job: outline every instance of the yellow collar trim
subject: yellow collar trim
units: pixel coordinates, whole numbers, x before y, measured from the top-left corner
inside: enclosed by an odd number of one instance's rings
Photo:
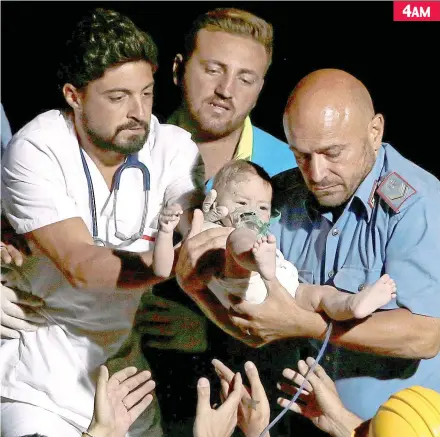
[[[245,119],[243,131],[240,138],[235,154],[233,158],[234,160],[239,159],[250,160],[252,156],[253,148],[253,130],[251,122],[249,116]]]

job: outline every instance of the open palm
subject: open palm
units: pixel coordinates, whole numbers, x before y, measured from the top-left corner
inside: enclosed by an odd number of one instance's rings
[[[319,428],[323,431],[333,436],[351,435],[351,430],[362,421],[345,409],[338,395],[335,384],[320,365],[317,365],[314,371],[309,373],[303,391],[299,397],[302,403],[295,403],[290,406],[290,410],[299,413],[308,418]],[[304,382],[304,377],[314,363],[314,359],[309,357],[306,362],[301,360],[297,363],[299,372],[296,372],[291,369],[284,369],[283,376],[291,382],[278,384],[279,389],[292,396],[298,391],[298,387]],[[278,402],[281,406],[286,407],[291,400],[279,397]]]
[[[270,415],[270,405],[264,389],[261,383],[256,366],[251,362],[245,362],[245,371],[249,381],[250,387],[243,385],[240,403],[238,407],[238,425],[246,437],[254,437],[259,436],[269,423]],[[219,376],[222,388],[223,399],[230,390],[234,374],[228,367],[215,358],[212,363],[218,376]]]
[[[138,373],[136,367],[128,367],[112,375],[110,379],[107,367],[101,366],[97,384],[97,388],[95,398],[95,405],[93,417],[89,431],[93,429],[98,430],[100,435],[111,437],[124,437],[132,424],[147,407],[151,404],[153,397],[151,393],[155,387],[155,383],[151,378],[151,374],[148,370]]]

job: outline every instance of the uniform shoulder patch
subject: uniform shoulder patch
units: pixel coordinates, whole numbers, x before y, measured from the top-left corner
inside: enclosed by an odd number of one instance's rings
[[[416,192],[415,188],[414,188],[404,179],[396,172],[391,172],[378,185],[376,192],[390,207],[394,212],[398,213],[403,203]]]

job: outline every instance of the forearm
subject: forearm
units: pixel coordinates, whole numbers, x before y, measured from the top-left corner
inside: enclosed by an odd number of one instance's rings
[[[286,300],[286,304],[284,310],[290,314],[286,319],[284,325],[283,332],[280,333],[280,337],[285,339],[292,338],[311,338],[322,339],[326,331],[328,324],[326,320],[318,313],[305,310],[298,305],[295,299],[290,296]],[[285,295],[289,294],[287,290],[282,286],[278,279],[274,279],[273,281],[264,281],[268,290],[269,297],[273,293],[281,293]]]
[[[152,252],[135,253],[126,251],[114,250],[90,245],[89,247],[81,249],[81,254],[72,253],[69,261],[64,265],[58,266],[62,271],[68,280],[74,287],[85,291],[90,290],[101,290],[104,292],[108,290],[120,289],[145,291],[146,288],[162,280],[162,279],[154,275],[152,268]]]
[[[322,339],[327,325],[330,321],[333,325],[331,343],[349,349],[374,354],[413,359],[431,358],[438,353],[440,346],[440,320],[436,318],[416,315],[405,309],[399,309],[375,312],[372,316],[362,320],[352,320],[345,322],[338,322],[330,320],[325,314],[304,310],[292,299],[285,311],[289,311],[290,315],[280,336],[284,338],[298,338],[296,337]],[[269,294],[273,286],[286,292],[279,281],[275,280],[267,283]]]
[[[126,289],[144,291],[149,286],[153,285],[163,279],[154,275],[152,268],[152,252],[136,253],[108,248],[95,245],[88,230],[81,218],[72,218],[43,227],[25,235],[30,244],[49,258],[58,268],[73,287],[83,290],[106,290],[110,292],[115,289]]]
[[[424,359],[431,358],[438,353],[440,337],[439,327],[440,319],[416,315],[405,309],[397,309],[386,311],[376,312],[370,317],[362,321],[353,321],[341,323],[333,323],[332,343],[350,349],[380,355],[384,355],[412,359]]]
[[[356,434],[356,431],[361,429],[361,425],[363,424],[363,420],[346,409],[342,409],[338,420],[334,422],[333,432],[331,433],[332,437],[354,437],[352,436],[364,437],[360,434]]]
[[[82,433],[81,437],[113,437],[113,432],[101,427],[94,424],[90,424],[89,428],[84,432]]]
[[[154,248],[152,262],[152,267],[155,275],[164,278],[170,277],[174,262],[173,233],[174,232],[167,232],[159,231],[156,238],[156,242]]]

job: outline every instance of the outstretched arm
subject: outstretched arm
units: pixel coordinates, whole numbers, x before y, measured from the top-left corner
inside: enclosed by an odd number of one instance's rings
[[[27,234],[28,239],[33,243],[54,262],[67,279],[74,287],[85,291],[91,289],[108,290],[117,289],[137,289],[144,292],[146,287],[162,280],[152,272],[152,252],[134,253],[96,246],[83,220],[76,217],[45,226]]]
[[[433,317],[414,314],[403,308],[376,312],[366,319],[343,322],[333,322],[333,327],[331,340],[333,344],[354,350],[367,352],[375,354],[414,359],[430,358],[438,353],[440,338],[440,319]],[[269,293],[266,301],[259,305],[253,305],[238,299],[232,307],[233,313],[231,319],[234,324],[244,332],[248,330],[255,336],[260,337],[265,344],[279,339],[298,338],[309,338],[322,339],[329,320],[322,313],[316,313],[302,309],[281,285],[278,280],[266,282]]]
[[[206,285],[215,273],[223,271],[226,242],[228,236],[234,229],[223,227],[209,229],[202,232],[203,214],[200,210],[195,209],[191,229],[187,237],[181,246],[176,267],[176,277],[180,286],[197,304],[206,315],[223,330],[229,334],[251,345],[261,344],[260,340],[242,333],[231,321],[228,312],[209,289]]]

